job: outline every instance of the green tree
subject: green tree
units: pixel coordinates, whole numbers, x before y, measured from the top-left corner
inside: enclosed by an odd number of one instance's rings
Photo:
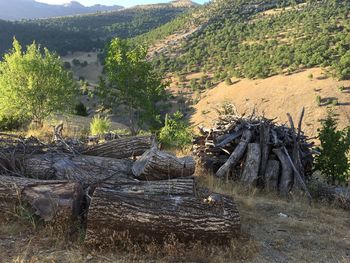
[[[99,94],[105,107],[114,109],[118,106],[122,106],[126,108],[129,119],[129,128],[132,134],[136,134],[144,124],[148,124],[151,128],[155,128],[160,125],[159,108],[158,103],[165,98],[165,88],[167,84],[163,83],[159,75],[153,71],[152,65],[146,59],[147,49],[140,45],[133,46],[125,40],[114,38],[111,42],[108,48],[106,63],[106,70],[107,80],[102,80],[100,84]]]
[[[327,117],[322,123],[322,127],[319,131],[319,139],[321,144],[318,150],[321,153],[315,157],[315,168],[321,171],[321,172],[326,178],[329,183],[333,184],[346,182],[349,176],[349,172],[350,164],[348,158],[350,147],[350,127],[346,129],[342,130],[337,130],[337,122],[332,112],[329,112]]]
[[[20,43],[15,39],[13,43],[13,49],[5,55],[3,61],[0,62],[0,116],[10,116],[30,119],[41,126],[43,120],[54,112],[66,112],[72,110],[74,107],[77,91],[77,87],[72,74],[65,69],[60,58],[45,48],[42,53],[41,48],[34,43],[27,47],[27,51],[23,51]]]

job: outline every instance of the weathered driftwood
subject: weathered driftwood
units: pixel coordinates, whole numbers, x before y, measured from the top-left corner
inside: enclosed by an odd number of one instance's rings
[[[242,183],[247,186],[256,186],[258,180],[260,164],[261,160],[261,152],[260,145],[256,143],[250,143],[252,144],[248,144],[247,157],[245,162],[241,180]]]
[[[159,151],[155,146],[153,148],[144,153],[134,164],[132,168],[132,171],[135,177],[135,178],[143,180],[166,180],[174,178],[190,176],[194,174],[195,170],[195,162],[193,157],[187,156],[189,157],[178,158],[171,154],[165,152]]]
[[[67,180],[80,183],[84,186],[95,185],[109,179],[120,180],[121,184],[124,181],[128,181],[128,176],[131,175],[132,160],[121,160],[109,158],[90,156],[73,156],[58,154],[45,154],[43,155],[37,155],[29,156],[24,161],[23,165],[26,176],[46,180]]]
[[[279,161],[275,160],[268,160],[266,168],[265,177],[264,175],[265,181],[264,179],[265,185],[265,187],[266,191],[273,192],[277,192],[278,188],[278,182],[280,170],[280,165]]]
[[[228,172],[238,163],[243,156],[245,152],[246,148],[252,137],[252,132],[249,130],[245,130],[243,133],[242,137],[240,142],[224,165],[215,173],[219,177],[225,177]]]
[[[350,189],[346,187],[336,186],[329,185],[323,182],[319,181],[315,179],[311,179],[308,183],[309,188],[313,197],[318,199],[322,199],[335,204],[336,205],[344,209],[349,210],[350,210]]]
[[[118,159],[127,158],[135,156],[139,156],[152,147],[153,140],[152,136],[139,136],[137,137],[129,137],[108,141],[102,144],[98,145],[89,146],[87,149],[83,151],[83,154],[88,155],[104,157],[108,157]]]
[[[122,193],[117,190],[102,188],[97,188],[93,196],[88,215],[87,229],[87,233],[85,241],[87,245],[113,245],[119,234],[126,231],[133,240],[137,240],[146,241],[147,237],[153,240],[161,241],[169,235],[174,235],[182,241],[189,241],[191,240],[207,242],[217,240],[222,241],[235,237],[240,229],[240,217],[235,202],[230,198],[225,196],[221,196],[221,200],[212,203],[206,202],[201,198],[190,196],[153,196],[126,193]]]
[[[277,156],[281,164],[282,170],[279,182],[279,192],[284,195],[288,195],[292,188],[294,182],[293,171],[287,156],[285,154],[282,148],[275,148],[277,149],[273,149],[273,151]]]
[[[5,176],[0,175],[0,212],[1,216],[7,216],[11,217],[19,212],[19,208],[27,208],[46,221],[64,222],[77,218],[80,212],[83,195],[83,191],[79,183],[72,183],[65,181],[47,181],[24,178],[19,177]]]
[[[185,196],[183,195],[191,196],[195,196],[195,183],[194,178],[179,178],[177,179],[166,180],[158,181],[134,181],[126,182],[122,184],[119,182],[114,182],[109,180],[102,184],[102,187],[106,189],[111,189],[112,191],[116,191],[127,194],[137,194],[149,196],[156,195]]]

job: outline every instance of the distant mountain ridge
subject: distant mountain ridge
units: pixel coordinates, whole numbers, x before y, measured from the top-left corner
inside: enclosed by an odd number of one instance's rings
[[[174,0],[167,3],[151,4],[139,5],[130,8],[139,8],[143,9],[156,8],[172,7],[177,8],[192,8],[200,6],[200,4],[198,4],[190,0]]]
[[[34,0],[13,0],[7,1],[0,1],[0,19],[7,20],[35,19],[40,18],[45,18],[76,15],[100,12],[114,11],[122,9],[124,7],[116,5],[112,6],[96,5],[88,7],[83,5],[76,1],[71,1],[70,3],[61,5],[53,5],[42,3],[37,2]]]

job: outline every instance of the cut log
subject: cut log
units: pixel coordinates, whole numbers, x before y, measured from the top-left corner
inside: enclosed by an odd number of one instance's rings
[[[260,176],[262,182],[266,181],[265,180],[265,174],[268,160],[269,156],[270,148],[269,144],[270,140],[270,127],[268,123],[262,123],[260,126],[260,137],[261,157],[261,161],[260,165],[259,178]]]
[[[239,162],[243,156],[247,147],[248,143],[251,141],[252,137],[252,132],[249,130],[245,130],[243,133],[242,137],[240,142],[224,165],[220,167],[221,168],[217,171],[216,176],[224,178],[228,172]]]
[[[165,152],[159,151],[155,146],[142,155],[140,159],[135,162],[132,168],[132,171],[135,177],[136,178],[142,180],[165,180],[182,177],[185,177],[193,175],[195,171],[195,162],[193,157],[188,157],[178,158],[175,156]]]
[[[240,217],[235,203],[231,198],[224,196],[216,203],[209,203],[200,198],[191,196],[149,196],[137,194],[123,193],[104,188],[97,188],[92,199],[88,215],[86,244],[90,246],[114,246],[121,234],[127,232],[133,241],[138,241],[153,240],[162,242],[166,238],[171,235],[175,235],[180,241],[203,241],[208,242],[217,240],[222,242],[231,238],[236,237],[240,229]]]
[[[285,154],[282,148],[275,148],[277,149],[273,149],[273,151],[277,156],[281,163],[282,168],[282,172],[280,177],[279,180],[279,192],[283,195],[287,196],[291,190],[293,185],[294,179],[293,174],[293,170],[287,156]]]
[[[252,144],[248,144],[247,157],[245,162],[241,180],[242,183],[247,186],[256,186],[258,178],[261,159],[261,152],[260,145],[256,143],[250,143]]]
[[[329,185],[325,183],[319,182],[321,181],[311,180],[313,181],[309,182],[309,187],[314,198],[323,199],[327,200],[328,202],[332,202],[339,206],[340,207],[347,210],[350,210],[350,189],[344,187],[334,186]]]
[[[131,174],[132,160],[120,160],[116,159],[91,156],[73,156],[58,154],[46,154],[44,155],[36,155],[26,158],[23,164],[26,176],[46,180],[67,180],[81,183],[84,187],[98,184],[109,179],[120,180],[120,182],[132,180]]]
[[[137,194],[149,196],[155,195],[186,196],[195,196],[195,183],[194,178],[180,178],[176,179],[157,181],[141,181],[127,182],[122,184],[109,181],[102,184],[102,187],[106,189],[111,189],[112,191],[116,191],[127,194]]]
[[[277,192],[278,188],[278,181],[280,170],[280,165],[279,161],[275,160],[268,160],[266,168],[265,176],[265,187],[266,191],[271,192]]]
[[[5,176],[0,175],[0,214],[11,217],[17,213],[19,206],[23,207],[27,207],[34,213],[46,221],[65,222],[76,219],[80,213],[83,195],[83,191],[81,187],[78,183],[72,183],[65,181],[47,181],[24,178],[19,177]]]
[[[88,155],[104,157],[108,157],[118,159],[127,158],[135,156],[140,156],[146,151],[151,148],[153,141],[153,136],[139,136],[137,137],[130,137],[109,141],[99,145],[94,145],[87,148],[83,153],[84,155]]]

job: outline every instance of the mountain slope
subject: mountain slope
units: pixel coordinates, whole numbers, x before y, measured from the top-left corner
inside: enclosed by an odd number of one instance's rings
[[[62,5],[51,5],[43,3],[36,2],[35,0],[13,0],[9,1],[0,1],[0,19],[7,20],[15,20],[28,19],[43,18],[74,15],[92,13],[118,10],[124,8],[121,6],[111,6],[95,5],[90,7],[82,6],[79,2],[73,1],[68,4]]]

